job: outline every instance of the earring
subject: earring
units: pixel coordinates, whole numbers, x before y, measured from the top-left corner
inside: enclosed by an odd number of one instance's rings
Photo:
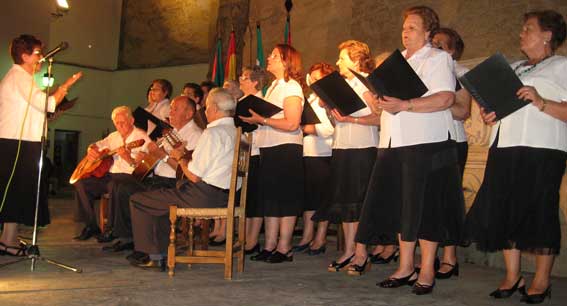
[[[547,45],[548,43],[548,41],[544,41],[544,45]]]

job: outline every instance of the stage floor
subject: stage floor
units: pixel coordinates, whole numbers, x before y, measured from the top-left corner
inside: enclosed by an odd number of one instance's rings
[[[395,264],[374,266],[370,272],[361,277],[350,277],[343,273],[328,273],[325,266],[339,255],[336,249],[335,237],[331,236],[326,255],[311,257],[304,254],[296,254],[292,263],[272,264],[247,261],[244,273],[229,281],[223,280],[223,269],[221,265],[195,265],[190,269],[185,265],[178,265],[175,278],[169,278],[166,273],[144,270],[130,266],[124,257],[128,253],[112,254],[103,253],[100,245],[93,239],[86,242],[74,242],[71,238],[80,231],[81,225],[73,221],[74,202],[70,199],[50,199],[53,223],[40,231],[39,239],[42,255],[84,269],[82,274],[73,273],[39,261],[35,272],[30,272],[30,262],[26,261],[8,266],[0,269],[0,306],[33,305],[129,305],[368,305],[519,305],[520,295],[516,294],[505,300],[494,300],[487,295],[495,289],[503,275],[503,271],[471,264],[461,263],[460,276],[451,280],[439,280],[432,295],[418,297],[410,293],[410,287],[383,290],[374,284],[387,277],[395,268]],[[553,278],[552,300],[544,305],[564,305],[567,298],[567,279]],[[0,264],[10,261],[14,257],[0,256]],[[25,228],[24,236],[31,235],[31,230]],[[529,281],[533,274],[525,274]]]

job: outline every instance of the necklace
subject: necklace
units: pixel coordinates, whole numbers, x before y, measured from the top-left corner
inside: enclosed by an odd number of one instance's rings
[[[527,64],[527,61],[526,61],[519,65],[514,69],[515,74],[519,77],[520,77],[534,70],[537,66],[545,61],[552,56],[550,55],[548,56],[547,56],[540,61],[532,65]],[[518,71],[523,67],[527,67],[525,66],[530,66],[530,67],[522,71]]]

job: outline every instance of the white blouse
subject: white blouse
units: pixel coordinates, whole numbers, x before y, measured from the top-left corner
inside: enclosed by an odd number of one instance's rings
[[[202,133],[202,130],[195,124],[194,120],[192,120],[186,124],[179,130],[175,129],[175,131],[178,135],[181,141],[186,141],[185,150],[191,151],[195,149],[198,140]],[[176,173],[176,169],[172,168],[167,162],[160,160],[154,171],[156,175],[169,178],[175,178]],[[164,145],[164,150],[169,153],[173,148],[168,144]]]
[[[0,83],[0,138],[16,140],[20,138],[20,134],[23,122],[22,140],[27,141],[33,141],[37,142],[41,141],[42,127],[44,116],[46,94],[35,84],[33,76],[23,69],[20,65],[14,64],[4,77]],[[54,112],[56,106],[55,97],[48,97],[48,112]],[[31,98],[28,105],[28,99],[31,91]],[[29,104],[27,116],[25,115]]]
[[[440,142],[447,140],[450,134],[451,139],[455,139],[456,134],[454,125],[452,115],[449,109],[427,113],[410,112],[402,111],[394,115],[384,111],[381,116],[381,121],[380,148],[409,146],[413,145]],[[456,84],[453,61],[450,55],[444,51],[434,48],[427,44],[406,60],[429,89],[423,96],[424,97],[443,91],[454,92]],[[401,53],[405,56],[407,53],[407,49]]]
[[[298,96],[303,104],[304,98],[301,86],[297,81],[290,79],[286,82],[284,79],[274,80],[268,91],[264,99],[269,102],[283,109],[281,111],[270,118],[279,119],[284,118],[284,101],[287,97]],[[257,141],[256,143],[259,148],[271,147],[283,144],[302,144],[303,140],[301,128],[291,132],[279,130],[266,125],[261,125],[257,130]]]
[[[328,117],[325,109],[319,105],[319,98],[315,94],[311,94],[308,101],[321,123],[315,124],[315,128],[317,135],[306,135],[303,140],[303,156],[313,157],[326,156],[331,156],[332,152],[331,147],[332,145],[334,128]]]
[[[567,123],[552,117],[544,112],[540,112],[538,108],[531,103],[499,121],[492,129],[491,138],[491,145],[494,141],[497,133],[499,129],[498,147],[503,148],[503,147],[526,146],[536,148],[545,148],[559,150],[567,152]],[[540,96],[547,99],[563,103],[567,100],[567,57],[555,55],[540,63],[532,70],[523,74],[521,73],[533,66],[519,67],[525,61],[520,61],[511,65],[520,75],[520,79],[524,85],[535,87]]]
[[[462,142],[466,142],[467,138],[466,133],[464,127],[464,121],[460,120],[453,120],[454,125],[455,127],[456,137],[456,142],[460,143]],[[469,71],[469,69],[460,64],[455,61],[454,60],[455,70],[455,75],[458,79],[460,77]],[[464,88],[462,85],[460,87]]]
[[[128,136],[125,140],[122,137],[118,131],[114,131],[105,138],[96,142],[97,147],[101,150],[105,149],[114,150],[124,145],[140,139],[144,139],[145,141],[141,147],[133,148],[130,150],[132,159],[135,159],[137,154],[140,152],[147,152],[147,147],[151,140],[148,136],[146,132],[138,128],[134,128],[134,129]],[[117,154],[113,155],[114,162],[109,171],[111,173],[123,173],[130,174],[133,172],[134,168]]]
[[[379,134],[377,126],[365,125],[348,122],[336,122],[333,143],[333,149],[359,149],[364,148],[377,147],[379,138]],[[363,94],[369,90],[364,86],[362,82],[355,77],[350,80],[346,79],[346,81],[366,105],[367,102],[363,99]],[[351,114],[352,117],[363,117],[371,114],[372,112],[368,105],[366,107]],[[361,73],[365,76],[367,74]]]

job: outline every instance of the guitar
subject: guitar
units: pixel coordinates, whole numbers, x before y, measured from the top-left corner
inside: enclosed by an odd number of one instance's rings
[[[143,159],[139,162],[132,175],[139,180],[144,179],[157,165],[161,159],[158,152],[146,154]],[[172,148],[177,148],[183,144],[177,133],[172,129],[166,132],[163,137],[156,142],[157,146],[161,148],[167,143]]]
[[[98,158],[94,160],[89,159],[88,155],[83,158],[74,171],[71,176],[69,181],[71,185],[75,183],[80,179],[94,176],[95,177],[99,178],[105,175],[111,167],[113,163],[113,159],[112,156],[117,153],[119,148],[111,151],[107,149],[102,151],[103,154]],[[141,146],[145,143],[145,139],[140,139],[129,143],[124,146],[128,149],[136,148]]]

